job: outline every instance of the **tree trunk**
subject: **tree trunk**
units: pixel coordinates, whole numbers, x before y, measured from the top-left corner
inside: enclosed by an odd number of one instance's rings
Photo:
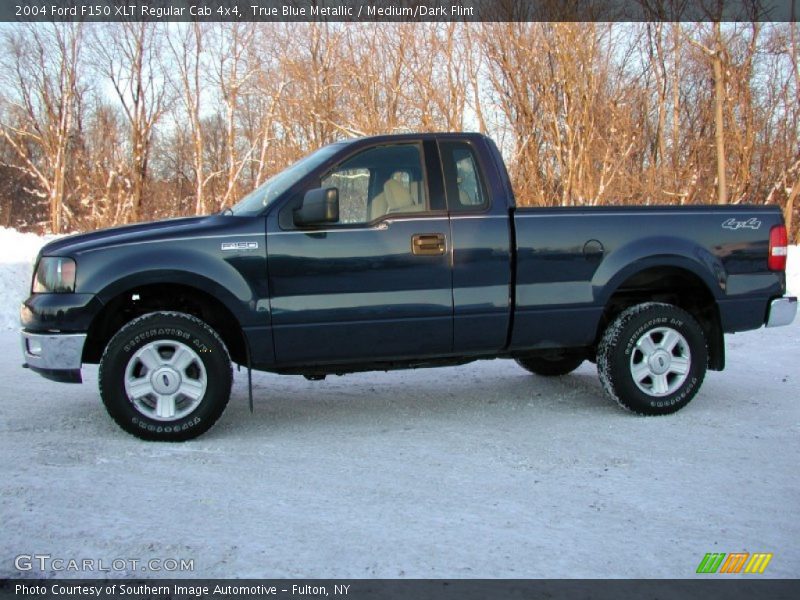
[[[726,165],[723,110],[725,98],[725,91],[723,77],[721,38],[720,24],[715,22],[716,45],[713,62],[715,85],[715,135],[717,166],[717,204],[728,204],[727,196]]]
[[[60,186],[54,186],[50,192],[50,225],[52,232],[56,234],[61,233],[61,195],[59,191]]]

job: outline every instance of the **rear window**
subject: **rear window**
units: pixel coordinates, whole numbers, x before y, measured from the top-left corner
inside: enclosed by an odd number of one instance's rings
[[[454,212],[479,211],[484,209],[489,205],[487,196],[475,153],[469,144],[462,142],[440,142],[440,150],[444,171],[447,197],[449,209]]]

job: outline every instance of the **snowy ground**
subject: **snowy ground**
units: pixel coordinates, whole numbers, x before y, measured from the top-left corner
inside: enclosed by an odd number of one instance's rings
[[[728,336],[728,370],[710,374],[694,402],[676,415],[658,418],[634,418],[603,398],[593,365],[585,364],[571,376],[547,380],[529,375],[510,361],[493,361],[446,369],[355,375],[319,381],[255,374],[256,411],[248,414],[244,374],[238,375],[230,406],[216,427],[196,441],[176,445],[144,443],[124,433],[107,417],[96,392],[96,367],[84,368],[84,385],[54,384],[20,368],[17,332],[0,328],[0,467],[0,576],[89,576],[93,573],[17,572],[13,558],[20,554],[46,554],[63,559],[193,559],[195,577],[692,577],[705,552],[773,552],[767,574],[775,578],[800,576],[800,478],[799,325]],[[121,571],[110,575],[175,575]],[[3,278],[2,308],[5,312],[8,282]]]
[[[800,325],[730,336],[728,371],[710,374],[696,400],[676,415],[658,418],[634,418],[603,398],[593,365],[585,364],[571,376],[547,381],[527,374],[508,360],[438,370],[356,375],[320,381],[256,374],[256,414],[248,415],[244,377],[239,375],[231,403],[218,425],[199,440],[179,445],[144,443],[124,434],[106,415],[96,393],[96,368],[85,368],[87,382],[81,386],[53,384],[19,368],[16,333],[0,331],[0,352],[7,358],[0,371],[0,520],[0,577],[41,573],[16,573],[12,560],[20,553],[47,553],[62,558],[193,559],[196,577],[691,577],[705,552],[765,551],[775,553],[767,572],[773,577],[800,576],[800,482],[797,465],[800,454],[800,405],[798,399]]]

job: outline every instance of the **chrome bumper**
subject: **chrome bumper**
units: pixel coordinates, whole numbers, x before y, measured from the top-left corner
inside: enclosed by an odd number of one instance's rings
[[[86,334],[39,334],[22,331],[21,335],[22,349],[25,362],[23,366],[32,370],[49,379],[64,382],[81,382],[80,372],[83,348],[86,338]]]
[[[796,316],[797,308],[797,298],[788,296],[772,300],[768,309],[766,327],[772,327],[783,326],[791,324]]]

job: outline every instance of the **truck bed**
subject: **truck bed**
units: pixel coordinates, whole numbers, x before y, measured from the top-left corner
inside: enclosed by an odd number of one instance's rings
[[[512,347],[584,346],[591,344],[602,321],[604,308],[614,293],[634,293],[637,285],[646,281],[647,275],[632,279],[634,274],[648,269],[655,279],[661,277],[668,293],[671,282],[689,282],[705,287],[718,303],[723,331],[732,332],[758,328],[763,325],[769,299],[781,296],[785,290],[785,275],[767,270],[768,235],[771,227],[783,223],[778,206],[676,206],[517,208],[513,212],[516,235],[515,308]]]

